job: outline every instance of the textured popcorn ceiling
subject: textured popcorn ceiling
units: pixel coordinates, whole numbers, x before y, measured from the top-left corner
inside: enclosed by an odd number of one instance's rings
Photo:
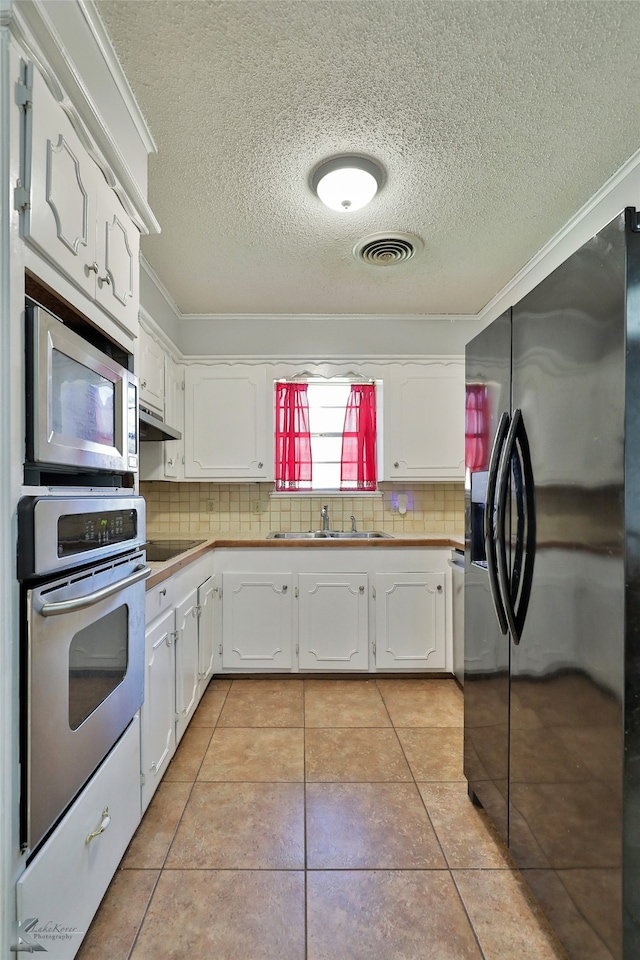
[[[162,226],[162,235],[142,239],[144,254],[184,314],[274,313],[407,314],[477,313],[640,146],[640,3],[609,0],[504,0],[281,0],[173,0],[102,0],[97,5],[159,148],[150,161],[150,203]],[[326,210],[309,188],[309,172],[325,158],[343,152],[365,153],[381,161],[388,181],[369,207],[350,215]],[[365,236],[386,231],[417,233],[425,248],[411,261],[392,267],[368,266],[353,259],[352,247]]]

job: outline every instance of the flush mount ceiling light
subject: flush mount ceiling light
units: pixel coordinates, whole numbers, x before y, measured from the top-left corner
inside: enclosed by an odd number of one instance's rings
[[[312,178],[312,186],[320,199],[330,209],[342,212],[351,212],[362,208],[373,199],[382,181],[382,171],[376,163],[364,157],[348,155],[328,160],[315,171]]]

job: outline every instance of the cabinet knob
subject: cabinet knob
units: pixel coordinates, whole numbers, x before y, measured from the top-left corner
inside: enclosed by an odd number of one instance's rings
[[[258,462],[257,466],[258,466],[259,469],[263,468],[263,462]]]
[[[393,465],[395,469],[398,469],[399,467],[399,462],[397,461],[395,461]]]
[[[104,277],[98,277],[98,283],[104,284],[107,285],[111,285],[111,281],[109,276],[105,275]]]
[[[99,271],[99,266],[95,261],[90,264],[85,265],[85,270],[88,276],[89,272],[93,272],[97,275]]]
[[[438,584],[436,589],[438,593],[442,593],[442,591],[443,589],[441,584]]]
[[[145,389],[147,385],[147,384],[146,380],[142,380],[140,383],[140,385],[141,389]]]
[[[164,588],[159,591],[159,595],[162,596],[166,596],[166,588]]]
[[[359,591],[362,595],[363,594],[365,589],[363,585],[362,585],[360,586],[359,587]]]
[[[282,592],[285,593],[288,591],[288,585],[286,584],[284,584],[282,588]]]

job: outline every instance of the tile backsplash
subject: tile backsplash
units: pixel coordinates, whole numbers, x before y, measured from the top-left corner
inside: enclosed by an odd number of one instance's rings
[[[464,529],[464,483],[380,484],[381,496],[358,497],[329,495],[302,497],[272,496],[273,483],[224,484],[153,481],[140,483],[140,492],[147,502],[147,534],[151,537],[166,536],[170,537],[200,535],[205,536],[225,532],[265,534],[272,530],[309,530],[321,528],[320,509],[325,502],[329,507],[331,529],[351,529],[351,514],[355,517],[358,529],[376,529],[399,533],[448,533],[462,536]],[[407,510],[403,515],[397,510],[398,499],[401,495],[407,498]]]

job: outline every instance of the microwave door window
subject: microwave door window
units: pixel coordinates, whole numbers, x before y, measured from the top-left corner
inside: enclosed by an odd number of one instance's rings
[[[114,448],[116,444],[116,388],[114,382],[54,348],[52,355],[51,374],[51,427],[53,433],[66,440],[80,441],[85,445],[95,444],[102,448]]]

